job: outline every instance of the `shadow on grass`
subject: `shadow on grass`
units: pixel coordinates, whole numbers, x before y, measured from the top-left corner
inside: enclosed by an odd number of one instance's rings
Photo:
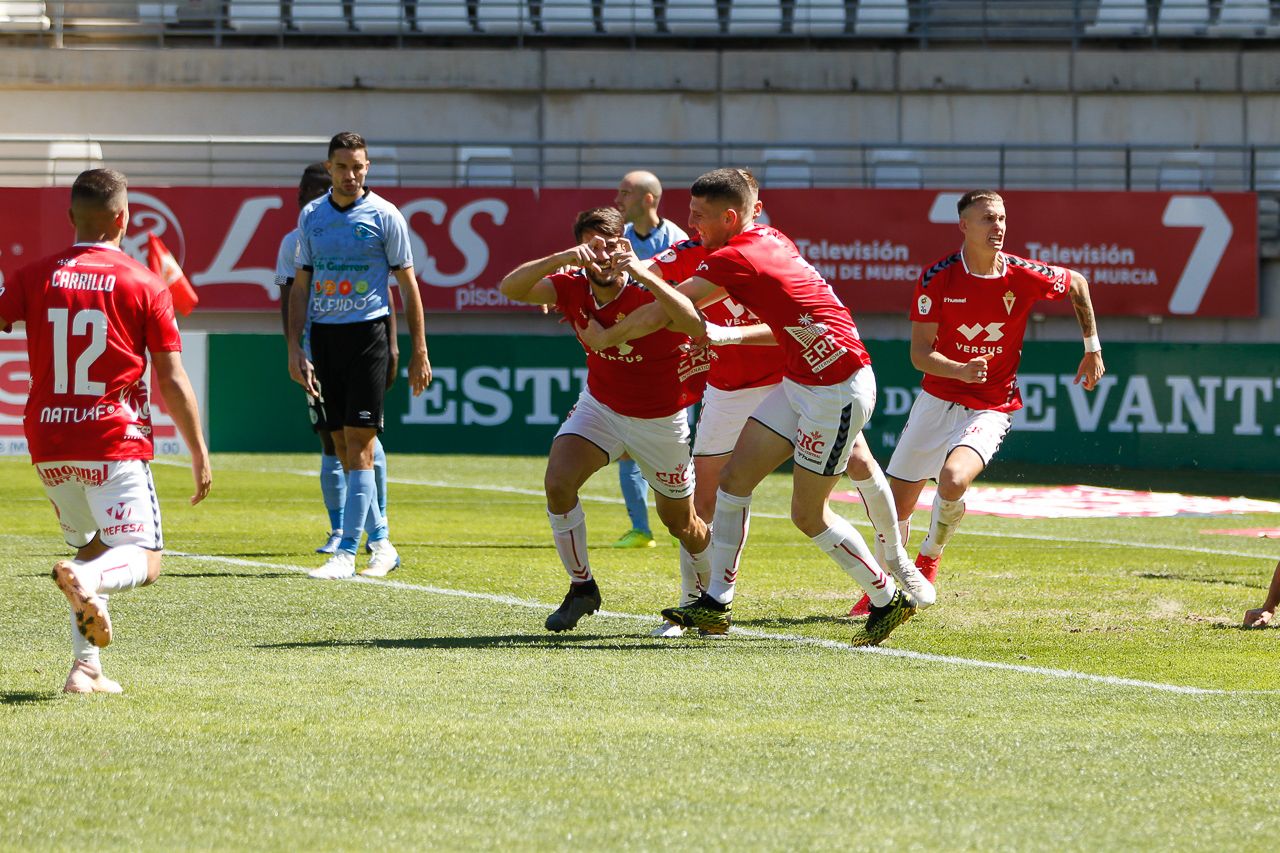
[[[258,649],[275,650],[317,648],[440,649],[495,649],[529,647],[537,648],[600,649],[615,651],[640,650],[644,651],[697,648],[700,644],[667,641],[653,642],[647,637],[581,634],[572,636],[516,635],[359,639],[351,640],[325,640],[262,644],[253,647]]]
[[[823,625],[847,627],[856,623],[847,616],[836,616],[827,614],[798,617],[782,617],[762,619],[739,620],[735,619],[733,624],[745,628],[751,628],[757,630],[766,630],[770,628],[785,628],[808,625]]]
[[[1137,572],[1134,576],[1140,578],[1158,580],[1171,580],[1205,584],[1210,585],[1219,585],[1252,589],[1267,589],[1267,585],[1259,582],[1252,582],[1216,577],[1208,577],[1166,572]]]
[[[246,572],[163,572],[160,577],[161,581],[172,579],[195,579],[218,578],[263,579],[298,578],[303,577],[299,572],[264,572],[260,573]]]
[[[0,705],[27,705],[53,701],[59,698],[62,694],[57,691],[6,691],[0,693]]]

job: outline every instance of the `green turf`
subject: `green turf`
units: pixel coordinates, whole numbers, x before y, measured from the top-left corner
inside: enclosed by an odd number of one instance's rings
[[[608,611],[642,618],[591,616],[571,635],[548,636],[541,623],[566,587],[541,508],[541,459],[392,456],[392,534],[406,562],[389,584],[316,582],[304,577],[325,529],[312,456],[218,456],[212,497],[189,508],[189,473],[180,465],[156,465],[168,548],[207,558],[169,556],[159,584],[112,598],[117,641],[102,654],[107,672],[126,686],[124,697],[64,697],[58,692],[70,660],[65,602],[48,579],[48,567],[65,553],[35,476],[22,460],[0,459],[0,602],[0,848],[599,849],[893,847],[964,849],[1241,849],[1280,830],[1271,760],[1280,745],[1280,631],[1237,630],[1244,609],[1261,603],[1277,543],[1200,534],[1204,527],[1280,526],[1279,517],[1040,521],[969,517],[946,555],[938,605],[896,631],[886,646],[939,657],[911,659],[802,641],[848,641],[855,624],[841,617],[855,598],[849,580],[788,525],[786,478],[772,477],[759,491],[735,609],[739,637],[657,641],[644,636],[676,594],[675,552],[665,535],[652,551],[591,551]],[[586,487],[591,541],[605,545],[628,526],[609,471]],[[1271,497],[1275,483],[1186,474],[1184,491]],[[1227,692],[1193,694],[974,665],[981,661]],[[488,599],[444,595],[443,590],[482,592]],[[860,507],[839,510],[862,523]]]

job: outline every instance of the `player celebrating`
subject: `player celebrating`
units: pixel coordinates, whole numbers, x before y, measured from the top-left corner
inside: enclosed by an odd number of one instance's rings
[[[712,255],[698,266],[696,276],[674,289],[633,257],[624,266],[652,291],[678,330],[697,337],[707,334],[708,324],[695,307],[725,292],[760,316],[783,347],[784,380],[759,406],[743,428],[721,477],[714,518],[709,589],[695,604],[664,610],[663,616],[680,625],[718,632],[727,630],[740,557],[749,528],[751,494],[758,483],[790,456],[794,458],[792,521],[872,596],[875,607],[855,644],[878,644],[921,605],[932,603],[932,587],[908,566],[900,567],[917,596],[909,599],[879,567],[857,531],[827,507],[828,496],[847,466],[859,432],[874,406],[875,384],[868,357],[848,311],[817,272],[779,230],[754,224],[753,193],[740,169],[719,169],[701,176],[691,188],[690,223]]]
[[[0,328],[25,321],[32,385],[23,417],[31,457],[68,544],[77,549],[76,559],[56,562],[52,577],[70,603],[74,661],[63,690],[69,693],[122,693],[121,685],[103,675],[99,651],[113,640],[107,596],[152,583],[160,574],[163,543],[160,514],[148,462],[153,456],[149,398],[145,375],[149,351],[162,398],[190,452],[195,489],[192,505],[208,495],[212,478],[196,400],[180,358],[181,343],[169,292],[156,276],[119,249],[128,224],[127,183],[122,173],[102,168],[81,173],[72,186],[70,216],[77,237],[74,246],[21,269],[0,290]]]
[[[1037,301],[1070,297],[1084,338],[1084,353],[1074,381],[1092,391],[1105,372],[1087,280],[1078,272],[1025,259],[1003,252],[1007,215],[1002,197],[989,189],[967,192],[958,202],[959,227],[964,239],[961,249],[927,268],[918,283],[912,308],[911,361],[923,373],[922,394],[916,399],[887,468],[898,512],[902,541],[908,538],[910,517],[927,478],[938,481],[927,534],[915,563],[930,580],[934,579],[944,548],[964,515],[964,494],[996,452],[1011,427],[1012,413],[1023,406],[1016,379],[1027,319]]]
[[[591,475],[626,452],[637,462],[654,492],[658,516],[681,544],[682,601],[698,599],[697,575],[704,565],[709,538],[707,527],[695,514],[691,497],[694,485],[689,453],[689,427],[683,410],[699,398],[707,364],[700,349],[691,347],[686,335],[662,330],[600,352],[585,346],[588,371],[587,386],[553,440],[545,476],[548,514],[558,555],[570,577],[570,589],[559,608],[546,619],[546,629],[557,632],[574,628],[583,616],[598,611],[602,598],[589,564],[585,516],[577,493]],[[532,304],[553,305],[578,332],[592,318],[607,328],[654,298],[619,272],[603,270],[599,264],[603,257],[587,244],[605,246],[619,240],[623,230],[622,217],[615,208],[598,208],[580,212],[574,225],[575,247],[526,263],[509,273],[500,284],[501,292],[509,298]],[[556,272],[567,265],[579,269],[571,273]]]
[[[392,309],[388,279],[394,275],[403,299],[413,349],[408,370],[411,393],[420,395],[431,380],[420,293],[414,275],[407,222],[395,207],[363,186],[370,165],[365,141],[359,134],[343,131],[330,140],[326,167],[333,183],[329,193],[309,203],[300,214],[296,282],[290,295],[288,340],[290,375],[315,397],[324,389],[326,422],[347,475],[347,495],[342,517],[347,521],[339,547],[322,566],[309,573],[312,578],[333,579],[352,577],[361,521],[371,512],[377,514],[369,544],[373,554],[363,575],[380,577],[398,566],[401,558],[388,540],[386,524],[377,509],[373,465],[374,441],[383,424],[383,407],[390,356],[386,316]],[[302,348],[302,335],[308,324],[313,362]]]
[[[343,514],[346,498],[346,476],[336,450],[332,435],[327,428],[323,397],[306,395],[313,429],[320,438],[322,449],[320,476],[322,496],[329,518],[330,532],[324,544],[316,549],[317,553],[334,554],[343,536]],[[282,239],[278,254],[275,282],[279,288],[283,331],[287,339],[289,332],[289,297],[295,274],[299,230],[295,228]],[[331,186],[331,181],[323,163],[313,163],[304,170],[298,189],[298,205],[301,210],[311,201],[325,194]],[[375,437],[373,463],[378,510],[381,517],[387,520],[386,456],[381,441]],[[389,391],[396,376],[398,360],[394,309],[387,316],[390,353],[387,386]],[[374,513],[367,516],[366,532],[373,533],[376,528]]]
[[[665,250],[677,241],[687,240],[687,235],[674,223],[661,217],[658,212],[662,190],[661,184],[655,175],[647,171],[632,171],[622,177],[614,202],[626,222],[623,236],[630,242],[639,258],[649,258]],[[655,546],[650,526],[646,501],[647,485],[635,461],[625,456],[617,462],[620,488],[632,527],[612,545],[616,548],[642,548]]]

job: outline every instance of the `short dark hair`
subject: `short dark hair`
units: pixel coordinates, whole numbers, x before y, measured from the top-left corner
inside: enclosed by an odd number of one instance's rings
[[[743,170],[736,168],[722,168],[705,173],[694,182],[690,191],[692,196],[710,201],[728,201],[736,210],[743,211],[748,207],[754,195],[751,181],[743,174]]]
[[[334,152],[340,150],[363,150],[367,151],[367,144],[361,135],[352,131],[342,131],[331,138],[328,149],[328,159],[332,159]]]
[[[298,207],[303,207],[312,200],[324,194],[331,187],[331,178],[323,163],[317,162],[307,166],[302,175],[298,187]]]
[[[71,204],[75,206],[115,211],[122,208],[127,202],[127,179],[123,173],[110,169],[94,169],[82,172],[76,179],[71,189]]]
[[[984,189],[970,191],[964,194],[957,202],[957,211],[961,216],[966,208],[980,201],[990,201],[1003,203],[1003,199],[995,190]]]
[[[622,237],[625,225],[622,215],[615,207],[599,207],[582,211],[578,215],[573,226],[574,240],[581,243],[585,232],[589,230],[597,232],[607,237],[613,238]]]
[[[751,170],[745,167],[739,167],[737,170],[742,176],[753,193],[758,195],[759,191],[759,183]]]

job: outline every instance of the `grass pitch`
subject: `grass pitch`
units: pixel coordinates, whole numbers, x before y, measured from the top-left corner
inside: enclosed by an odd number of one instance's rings
[[[939,604],[893,633],[885,653],[850,650],[852,583],[786,522],[788,480],[774,476],[759,491],[729,639],[658,641],[645,636],[678,588],[670,540],[647,552],[591,548],[607,609],[568,635],[547,635],[541,624],[567,583],[552,547],[540,493],[542,459],[392,456],[391,523],[405,565],[386,582],[316,582],[304,577],[326,528],[311,456],[217,456],[212,497],[191,509],[185,465],[157,464],[169,556],[158,584],[112,598],[117,641],[102,654],[106,671],[126,687],[123,697],[64,697],[58,692],[70,662],[66,605],[47,575],[64,552],[50,509],[26,461],[0,459],[0,496],[8,517],[0,541],[0,848],[365,849],[369,848],[646,849],[733,847],[784,850],[822,847],[988,849],[1244,848],[1280,829],[1272,757],[1280,746],[1280,632],[1236,629],[1244,610],[1260,603],[1277,556],[1276,542],[1201,535],[1203,527],[1280,526],[1280,516],[1065,521],[968,518],[943,561]],[[589,541],[604,547],[628,526],[610,469],[587,485]],[[1148,485],[1191,492],[1276,497],[1276,478],[1229,479],[1190,474]],[[867,529],[859,506],[839,509]]]

